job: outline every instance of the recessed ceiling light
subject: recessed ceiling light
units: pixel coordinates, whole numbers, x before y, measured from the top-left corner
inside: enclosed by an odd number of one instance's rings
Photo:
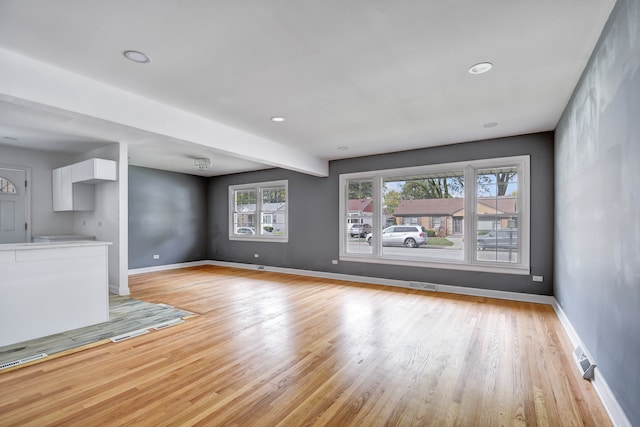
[[[128,50],[123,52],[123,55],[128,59],[135,62],[140,63],[149,63],[151,60],[147,55],[142,52],[133,50]]]
[[[482,62],[472,66],[469,70],[469,73],[474,74],[480,74],[485,73],[492,69],[493,65],[492,63],[488,62]]]
[[[348,147],[346,146],[338,146],[337,148],[338,150],[342,150],[343,151],[348,150]]]
[[[485,128],[489,128],[497,126],[499,124],[496,122],[489,122],[491,123],[486,123],[483,125]]]
[[[274,122],[284,122],[286,119],[284,117],[280,116],[273,116],[275,117],[271,117],[271,121]]]

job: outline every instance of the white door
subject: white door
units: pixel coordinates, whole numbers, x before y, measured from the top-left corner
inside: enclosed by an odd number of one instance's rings
[[[0,243],[17,243],[26,242],[30,233],[28,231],[27,208],[27,172],[23,169],[16,169],[4,167],[0,167]]]

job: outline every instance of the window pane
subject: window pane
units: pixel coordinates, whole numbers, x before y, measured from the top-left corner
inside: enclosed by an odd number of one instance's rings
[[[249,234],[255,234],[255,214],[251,213],[235,213],[234,215],[235,233],[244,235]]]
[[[0,178],[0,193],[11,194],[16,194],[17,190],[15,186],[8,179],[1,177]]]
[[[464,261],[464,171],[453,171],[451,172],[414,176],[386,178],[383,182],[385,228],[380,230],[382,254],[395,257],[439,261]]]
[[[517,202],[518,180],[518,169],[514,166],[478,170],[476,187],[477,203],[477,216],[476,229],[478,234],[477,239],[477,250],[476,260],[485,261],[511,263],[517,263],[519,258],[518,231],[518,209]]]
[[[517,217],[502,217],[493,219],[494,229],[489,231],[478,229],[477,244],[477,259],[481,261],[485,261],[511,263],[517,263],[519,256]]]
[[[235,204],[234,215],[234,234],[242,235],[244,236],[256,234],[255,211],[256,209],[256,194],[255,190],[236,190],[234,193]]]
[[[261,188],[261,219],[260,234],[265,235],[284,235],[286,231],[285,229],[286,201],[286,190],[284,186],[274,186]]]
[[[482,169],[477,172],[476,191],[478,201],[482,203],[494,211],[501,210],[502,206],[499,200],[508,197],[515,199],[517,194],[518,182],[518,176],[517,167],[506,167],[502,168]]]
[[[359,180],[347,182],[347,216],[346,221],[347,229],[345,234],[346,244],[346,252],[353,253],[362,253],[371,254],[372,252],[370,237],[372,232],[373,214],[375,206],[373,196],[373,181],[369,180]]]
[[[252,212],[256,210],[256,191],[252,189],[250,190],[235,190],[235,212]]]

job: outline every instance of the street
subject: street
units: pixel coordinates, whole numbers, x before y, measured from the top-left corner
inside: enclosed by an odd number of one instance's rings
[[[448,247],[442,246],[421,246],[417,248],[396,247],[384,246],[381,254],[393,256],[404,257],[408,259],[441,260],[454,260],[463,261],[464,257],[464,245],[461,239],[457,239],[453,246]],[[517,251],[511,251],[507,249],[489,249],[482,251],[478,251],[478,260],[484,261],[517,262]],[[352,238],[348,238],[348,243],[347,250],[349,253],[372,254],[372,249],[364,239]]]

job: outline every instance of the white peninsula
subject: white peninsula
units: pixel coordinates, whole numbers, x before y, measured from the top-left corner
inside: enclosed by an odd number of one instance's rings
[[[107,265],[108,247],[111,243],[95,241],[66,241],[68,242],[42,243],[0,244],[0,346],[3,346],[104,322],[109,321],[108,284],[108,269]]]

